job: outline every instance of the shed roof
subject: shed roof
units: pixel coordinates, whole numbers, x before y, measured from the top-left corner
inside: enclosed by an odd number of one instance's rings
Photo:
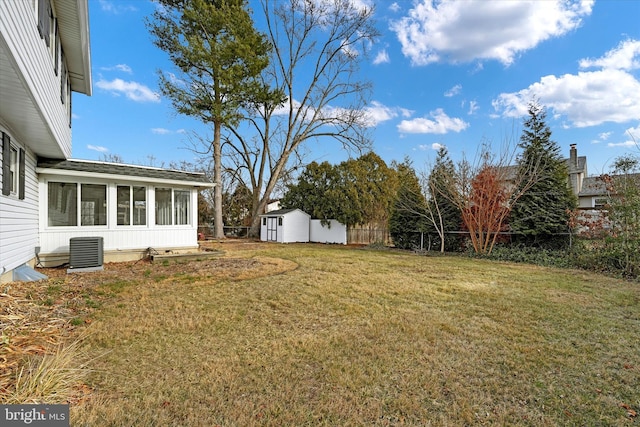
[[[159,182],[172,182],[203,187],[210,187],[215,185],[207,181],[206,176],[202,173],[189,172],[117,163],[80,160],[63,160],[42,158],[38,160],[37,169],[38,173],[65,174],[103,177],[105,178],[117,176],[121,179],[130,180],[137,180]]]
[[[268,212],[264,214],[259,215],[262,216],[280,216],[285,215],[294,211],[298,211],[308,216],[310,216],[310,215],[303,211],[297,208],[291,208],[289,209],[281,209]]]

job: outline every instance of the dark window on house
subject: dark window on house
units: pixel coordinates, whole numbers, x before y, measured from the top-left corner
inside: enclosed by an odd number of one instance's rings
[[[77,183],[53,182],[48,182],[48,226],[77,226]]]
[[[282,226],[283,222],[283,221],[282,217],[279,217],[278,220],[278,225],[281,226]]]
[[[60,59],[60,48],[61,50],[60,43],[60,39],[57,19],[54,20],[55,29],[54,38],[55,36],[54,57],[54,71],[56,76],[58,76],[59,67]]]
[[[174,190],[174,195],[175,225],[188,225],[190,222],[189,214],[190,200],[190,192],[182,190]]]
[[[117,225],[130,225],[131,213],[131,190],[129,186],[117,186]]]
[[[266,226],[267,222],[267,218],[265,217],[263,217],[262,221],[262,225]]]
[[[146,195],[146,187],[133,187],[133,225],[146,225],[146,214],[147,210]]]
[[[156,225],[172,225],[172,202],[171,198],[172,194],[171,189],[161,188],[157,188],[155,191],[156,217]]]
[[[38,0],[38,30],[41,37],[45,40],[47,47],[51,46],[50,45],[50,38],[51,28],[52,12],[50,0]]]
[[[11,177],[11,149],[10,138],[8,134],[2,133],[2,155],[3,153],[2,162],[2,176],[3,180],[2,185],[2,194],[6,196],[11,195],[11,184],[12,186]]]
[[[604,209],[607,203],[607,199],[605,198],[595,198],[594,203],[594,207],[598,209]]]
[[[80,212],[78,212],[78,184],[74,183],[56,182],[48,182],[48,226],[77,226],[78,222],[78,213],[80,213],[81,226],[87,226],[106,225],[107,221],[106,185],[84,184],[80,184]]]
[[[146,225],[146,187],[117,186],[117,225]]]
[[[2,169],[3,173],[2,194],[6,196],[13,195],[17,195],[20,200],[25,199],[25,150],[17,147],[11,144],[11,140],[8,134],[2,132],[2,148],[3,152]]]
[[[186,190],[175,190],[168,188],[159,188],[155,190],[156,202],[156,225],[185,225],[190,224],[190,191]]]
[[[19,157],[18,162],[18,197],[21,201],[25,199],[25,179],[26,175],[25,170],[25,156],[26,154],[24,149],[20,148],[18,153]]]
[[[107,209],[106,186],[104,185],[88,184],[81,184],[81,225],[86,226],[107,225]]]

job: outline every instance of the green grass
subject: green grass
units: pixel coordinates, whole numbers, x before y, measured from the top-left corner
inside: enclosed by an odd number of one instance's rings
[[[640,412],[640,353],[637,340],[640,327],[640,288],[630,283],[581,272],[452,257],[425,257],[386,251],[362,250],[320,245],[267,245],[265,249],[226,254],[247,259],[256,255],[294,261],[298,267],[277,275],[240,279],[175,274],[162,281],[152,279],[124,288],[112,305],[106,302],[89,329],[88,352],[97,356],[89,382],[95,393],[90,401],[72,408],[72,425],[223,425],[227,426],[340,425],[633,425],[628,408]]]

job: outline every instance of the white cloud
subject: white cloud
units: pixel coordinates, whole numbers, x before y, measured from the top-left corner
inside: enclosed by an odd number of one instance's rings
[[[432,150],[437,151],[441,149],[441,148],[445,148],[446,146],[442,144],[435,142],[437,143],[432,143],[431,145],[423,144],[418,145],[418,149],[421,151],[428,151]]]
[[[430,115],[432,119],[426,118],[418,118],[410,120],[403,120],[398,126],[398,130],[402,133],[438,134],[445,134],[449,132],[459,132],[467,128],[470,125],[459,118],[450,118],[442,109],[438,109],[431,112]]]
[[[553,75],[544,76],[539,81],[517,92],[500,94],[493,102],[493,107],[505,117],[521,117],[527,115],[527,106],[531,99],[538,98],[542,104],[553,111],[554,117],[565,116],[573,127],[585,127],[598,125],[606,122],[623,123],[635,120],[640,116],[640,80],[622,68],[633,66],[640,58],[640,49],[626,47],[636,45],[628,41],[606,53],[602,58],[581,61],[581,65],[595,66],[599,65],[606,68],[593,71],[580,71],[576,74],[566,74],[558,77]],[[614,67],[612,58],[627,57],[624,67]],[[630,50],[634,52],[633,57],[629,57]]]
[[[155,134],[162,135],[168,134],[172,132],[171,130],[163,128],[153,128],[152,127],[151,132]]]
[[[635,147],[640,148],[640,124],[636,127],[627,128],[623,135],[628,139],[624,141],[617,143],[608,143],[607,146],[610,147]]]
[[[389,55],[385,49],[381,49],[383,50],[379,51],[375,58],[374,57],[373,64],[377,65],[384,63],[389,63],[390,61]]]
[[[118,64],[114,67],[118,70],[127,73],[131,74],[132,72],[132,70],[128,65],[124,64]]]
[[[105,153],[109,151],[110,150],[105,147],[101,146],[90,145],[87,145],[87,149],[95,151],[102,153]]]
[[[452,97],[460,93],[462,89],[462,85],[458,84],[457,84],[450,89],[448,90],[444,93],[445,98],[446,97]]]
[[[394,2],[390,5],[389,5],[388,9],[393,12],[398,12],[400,9],[400,7],[398,3],[396,2]]]
[[[619,46],[606,53],[603,57],[595,59],[583,59],[579,62],[580,68],[593,68],[614,69],[630,71],[640,68],[640,41],[636,40],[626,40],[617,45]]]
[[[632,140],[628,140],[623,142],[617,143],[608,143],[607,146],[610,147],[634,147],[638,145],[638,143]]]
[[[390,120],[399,116],[406,117],[410,117],[414,113],[410,110],[398,107],[388,107],[377,101],[372,101],[370,106],[365,107],[366,116],[366,122],[368,127],[373,127],[383,122]]]
[[[471,115],[475,114],[475,113],[479,108],[477,101],[473,100],[469,102],[469,109],[468,114]]]
[[[114,95],[119,96],[123,94],[130,99],[137,102],[160,102],[160,95],[141,83],[130,81],[128,82],[121,79],[115,79],[111,81],[101,80],[95,83],[98,88],[111,92]]]
[[[121,0],[116,1],[102,0],[98,0],[102,11],[111,13],[116,14],[135,11],[138,9],[131,5],[127,5]]]
[[[429,0],[419,0],[403,19],[392,23],[391,28],[395,32],[402,46],[402,53],[411,59],[413,65],[424,65],[435,62],[467,62],[475,60],[497,60],[506,65],[513,63],[517,54],[535,47],[540,43],[550,38],[563,35],[579,26],[583,17],[590,15],[594,0],[511,1],[495,0],[439,1]]]
[[[628,128],[625,132],[625,134],[630,136],[633,138],[634,138],[640,142],[640,123],[637,127],[633,128]]]
[[[598,138],[603,141],[608,140],[610,136],[611,136],[613,132],[603,132],[598,135]]]
[[[130,74],[132,74],[132,69],[126,64],[117,64],[117,65],[110,67],[101,67],[101,70],[108,71],[113,71],[115,70],[124,72]]]
[[[623,123],[640,117],[640,81],[624,71],[610,69],[592,72],[580,72],[576,75],[568,74],[558,77],[551,75],[542,77],[540,81],[518,92],[501,94],[493,103],[494,109],[503,111],[502,115],[508,117],[521,117],[527,115],[527,105],[531,99],[536,97],[548,108],[552,109],[556,115],[564,115],[576,127],[585,127],[598,125],[607,122]]]

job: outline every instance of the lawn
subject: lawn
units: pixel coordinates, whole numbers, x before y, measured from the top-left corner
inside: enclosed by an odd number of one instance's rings
[[[156,266],[133,264],[124,278],[104,274],[97,288],[105,296],[84,327],[83,356],[91,370],[85,381],[89,394],[72,407],[72,425],[268,426],[453,425],[637,425],[640,408],[640,285],[579,271],[552,269],[455,257],[433,256],[322,245],[221,245],[227,254],[218,260]]]

